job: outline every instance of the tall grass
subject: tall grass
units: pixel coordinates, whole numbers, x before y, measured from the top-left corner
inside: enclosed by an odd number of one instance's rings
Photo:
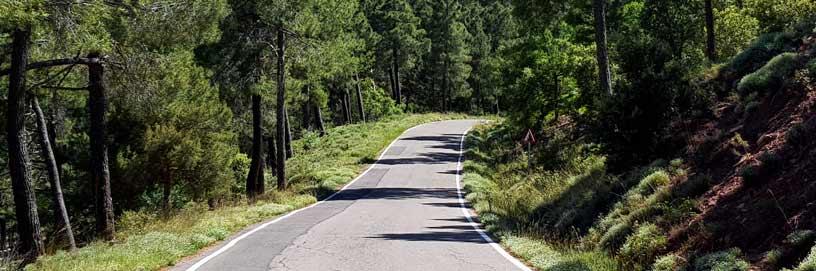
[[[667,255],[669,230],[698,213],[697,197],[710,188],[711,182],[708,176],[688,176],[681,158],[670,161],[660,160],[622,174],[612,174],[607,171],[605,157],[594,152],[591,145],[570,141],[557,130],[542,136],[545,146],[538,146],[530,152],[524,152],[509,135],[510,130],[500,125],[476,129],[467,141],[468,151],[464,180],[467,195],[488,230],[497,235],[508,249],[541,270],[678,270],[689,263],[676,255]],[[717,266],[743,262],[741,254],[713,254],[694,266]],[[543,157],[555,163],[538,160]]]
[[[467,197],[479,215],[487,230],[500,237],[501,243],[513,253],[540,270],[618,270],[619,263],[604,252],[580,248],[573,237],[577,225],[590,226],[598,214],[599,206],[608,198],[604,194],[611,190],[612,178],[606,174],[605,157],[585,154],[584,146],[572,144],[562,144],[563,148],[538,147],[531,153],[522,152],[503,125],[476,128],[468,137],[466,144],[468,148],[464,171],[464,184]],[[553,163],[543,162],[544,157]],[[564,143],[552,141],[548,144]]]
[[[265,221],[315,202],[317,196],[334,191],[360,173],[367,163],[371,163],[381,150],[408,128],[424,123],[441,120],[463,118],[464,115],[426,114],[422,115],[399,115],[377,122],[331,128],[323,138],[309,133],[303,139],[293,141],[296,155],[287,164],[292,190],[281,192],[270,191],[252,206],[241,201],[235,202],[230,206],[209,210],[206,204],[192,203],[171,214],[162,214],[148,210],[123,213],[118,222],[117,241],[113,243],[93,242],[73,253],[61,251],[41,258],[35,263],[27,266],[25,270],[156,270],[176,264],[179,260],[228,237],[250,225]]]

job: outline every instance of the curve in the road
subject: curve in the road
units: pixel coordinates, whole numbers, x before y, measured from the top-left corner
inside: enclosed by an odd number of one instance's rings
[[[373,164],[339,191],[318,202],[247,230],[215,250],[189,262],[177,265],[173,270],[454,270],[530,270],[490,238],[473,217],[463,196],[461,179],[464,139],[471,127],[480,121],[442,121],[416,126],[407,130],[387,147]],[[455,184],[448,179],[451,174],[455,176]]]

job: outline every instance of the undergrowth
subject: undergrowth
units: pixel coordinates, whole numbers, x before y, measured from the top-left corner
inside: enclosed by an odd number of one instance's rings
[[[727,260],[718,254],[692,259],[695,263],[668,252],[669,230],[697,214],[698,199],[712,184],[711,177],[703,175],[688,176],[683,159],[659,160],[622,174],[612,174],[607,170],[605,156],[598,154],[593,145],[569,141],[566,130],[549,131],[545,134],[547,145],[552,144],[561,148],[538,146],[528,153],[512,140],[510,129],[501,124],[477,129],[467,137],[468,153],[464,179],[467,195],[488,230],[499,236],[506,247],[540,270],[679,270],[683,267],[693,271],[698,266],[725,261],[741,263],[741,254],[729,253]],[[561,161],[558,166],[527,162],[542,156]]]

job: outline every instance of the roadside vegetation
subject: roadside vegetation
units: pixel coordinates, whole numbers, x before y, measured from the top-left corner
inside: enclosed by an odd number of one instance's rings
[[[332,193],[356,177],[368,164],[374,162],[380,152],[406,129],[424,123],[442,120],[464,118],[466,115],[448,114],[425,114],[421,115],[396,115],[377,122],[343,126],[329,129],[324,137],[309,135],[293,142],[296,156],[288,162],[289,171],[293,174],[290,180],[292,189],[281,192],[271,190],[253,204],[248,204],[244,198],[222,203],[222,207],[212,209],[205,203],[191,203],[170,212],[159,212],[155,210],[128,211],[121,216],[115,244],[100,241],[89,244],[74,253],[63,251],[43,257],[37,262],[28,266],[26,270],[154,270],[173,265],[184,257],[196,254],[201,249],[222,241],[250,225],[265,221],[315,202],[319,197]]]
[[[816,198],[811,173],[815,146],[803,137],[816,132],[816,75],[813,70],[816,54],[816,3],[801,1],[749,1],[740,6],[716,1],[718,56],[709,55],[704,32],[683,28],[679,22],[704,25],[702,13],[688,12],[703,7],[686,2],[626,1],[612,12],[617,16],[611,36],[613,62],[617,63],[616,92],[613,96],[585,97],[596,88],[579,84],[593,80],[594,73],[584,74],[581,69],[559,69],[560,77],[548,80],[560,86],[538,88],[516,81],[506,91],[518,91],[525,101],[535,101],[538,96],[547,106],[513,108],[504,121],[476,128],[467,138],[467,159],[464,165],[464,188],[486,229],[498,237],[507,249],[539,270],[675,270],[698,271],[721,270],[813,270],[813,251],[816,247],[812,203]],[[529,68],[544,63],[564,63],[565,67],[580,66],[580,51],[550,50],[582,45],[570,35],[546,40],[562,44],[530,54]],[[581,98],[569,99],[563,91],[572,87],[580,89]],[[565,19],[560,23],[575,26],[575,22]],[[531,132],[537,141],[528,140]]]

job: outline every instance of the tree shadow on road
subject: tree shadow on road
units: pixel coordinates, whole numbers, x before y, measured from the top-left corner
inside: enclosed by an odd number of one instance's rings
[[[454,242],[477,243],[487,243],[476,230],[471,227],[469,230],[460,229],[456,231],[428,231],[416,233],[400,233],[382,234],[375,236],[366,238],[390,240],[412,241],[429,242]]]
[[[374,188],[349,188],[341,191],[334,197],[327,201],[346,201],[380,199],[394,200],[409,199],[458,199],[458,191],[454,188],[399,188],[378,187]]]

